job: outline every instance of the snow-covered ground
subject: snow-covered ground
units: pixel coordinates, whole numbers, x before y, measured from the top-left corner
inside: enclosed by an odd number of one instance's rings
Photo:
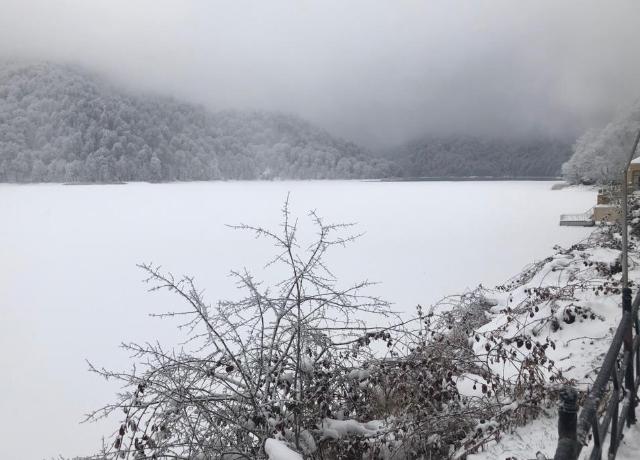
[[[523,336],[537,342],[553,341],[553,346],[546,350],[546,355],[569,381],[582,390],[588,390],[595,379],[621,318],[620,273],[610,268],[619,262],[620,251],[609,247],[612,241],[619,241],[620,235],[615,233],[604,239],[597,230],[585,244],[559,251],[538,266],[532,276],[521,283],[517,281],[510,289],[497,294],[496,304],[488,315],[489,322],[475,331],[481,335],[473,350],[478,354],[484,354],[485,339],[493,333],[507,338]],[[553,458],[557,441],[557,407],[553,403],[541,417],[502,436],[500,443],[490,443],[483,452],[469,456],[470,460],[488,460],[498,458],[531,459],[540,451],[548,458]],[[619,457],[625,459],[638,458],[639,432],[635,427],[626,433]],[[636,264],[638,255],[635,251],[630,254],[630,283],[640,281],[640,266]],[[516,370],[508,365],[491,362],[492,371],[508,375]],[[588,458],[592,448],[588,445],[582,452],[580,458]]]
[[[587,236],[589,229],[558,227],[559,213],[583,212],[594,204],[594,191],[577,189],[551,191],[551,182],[427,182],[403,183],[345,182],[230,182],[175,184],[136,184],[105,186],[0,185],[0,255],[2,262],[0,269],[0,365],[4,377],[0,381],[0,413],[12,415],[0,419],[0,430],[7,439],[24,439],[25,431],[38,442],[5,445],[4,458],[15,459],[87,454],[97,446],[104,426],[77,425],[83,414],[111,399],[114,389],[86,371],[85,358],[110,368],[128,367],[128,358],[116,348],[121,341],[159,338],[164,342],[175,339],[171,323],[147,318],[148,313],[169,310],[178,300],[169,295],[147,293],[135,263],[154,262],[178,274],[192,274],[211,301],[237,296],[233,281],[225,275],[232,269],[247,267],[258,272],[273,252],[261,242],[223,225],[243,222],[275,228],[279,221],[279,209],[290,191],[293,211],[302,217],[307,210],[314,209],[329,222],[357,222],[356,232],[366,232],[360,240],[328,258],[338,277],[347,283],[365,278],[383,283],[373,289],[396,304],[396,310],[411,312],[416,304],[429,305],[445,295],[459,293],[480,283],[489,287],[506,280],[528,263],[551,255],[553,244],[567,246]]]

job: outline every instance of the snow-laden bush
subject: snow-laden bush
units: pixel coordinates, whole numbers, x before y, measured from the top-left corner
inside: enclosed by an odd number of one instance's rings
[[[602,320],[601,313],[576,300],[586,292],[596,296],[619,295],[617,260],[593,259],[584,244],[557,250],[555,255],[531,266],[494,291],[480,287],[462,295],[448,297],[427,310],[418,306],[416,317],[398,319],[383,300],[366,295],[367,281],[342,289],[323,261],[328,250],[352,241],[348,225],[330,225],[312,213],[317,238],[308,246],[300,242],[297,223],[284,205],[283,224],[278,232],[245,225],[238,226],[272,242],[278,253],[269,266],[287,275],[281,282],[266,288],[245,271],[233,273],[246,296],[238,300],[208,304],[191,278],[177,279],[154,266],[142,265],[153,290],[168,289],[182,298],[187,309],[166,314],[184,321],[187,345],[179,350],[166,349],[160,344],[127,344],[136,361],[131,372],[116,372],[94,368],[100,375],[120,381],[126,389],[115,402],[95,412],[90,418],[120,416],[108,448],[100,454],[105,458],[260,459],[269,458],[352,459],[463,458],[508,430],[531,419],[556,400],[557,389],[568,380],[557,363],[556,341],[577,324]],[[604,246],[615,235],[602,230],[599,244],[607,257],[617,251]]]
[[[562,174],[569,183],[599,184],[607,184],[613,182],[619,182],[625,163],[628,159],[633,144],[634,138],[640,128],[640,100],[632,106],[627,108],[616,115],[614,119],[601,130],[591,130],[582,135],[576,142],[573,148],[574,152],[572,156],[562,167]]]
[[[365,322],[391,315],[388,304],[378,298],[361,294],[369,283],[363,282],[341,289],[322,259],[330,248],[350,243],[354,236],[344,235],[350,225],[326,225],[315,213],[310,216],[316,228],[316,239],[308,246],[301,247],[296,220],[292,220],[286,203],[280,232],[244,225],[237,227],[271,241],[278,253],[269,265],[287,276],[272,288],[264,288],[247,271],[232,273],[247,295],[240,300],[220,302],[214,306],[207,303],[191,278],[178,279],[154,266],[142,265],[154,290],[166,288],[184,299],[187,310],[167,315],[183,319],[190,350],[166,350],[159,344],[129,344],[125,346],[138,360],[132,372],[114,372],[93,368],[105,377],[123,382],[130,390],[94,416],[120,412],[124,414],[111,448],[104,454],[111,458],[258,458],[264,455],[265,441],[271,438],[283,439],[292,449],[311,456],[338,435],[332,421],[352,416],[344,407],[352,381],[350,371],[371,358],[369,349],[353,350],[353,344],[362,341],[389,340],[388,334],[367,328]]]

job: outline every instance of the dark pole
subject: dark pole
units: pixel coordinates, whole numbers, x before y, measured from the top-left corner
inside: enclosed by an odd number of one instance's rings
[[[632,150],[626,163],[623,172],[623,180],[621,185],[622,189],[622,211],[621,209],[622,217],[622,258],[621,262],[622,268],[622,285],[623,289],[628,288],[628,208],[628,169],[630,164],[634,157],[640,138],[640,129],[635,138]]]
[[[634,144],[623,172],[622,193],[622,255],[621,259],[622,271],[622,302],[623,314],[631,313],[632,309],[631,300],[632,293],[628,285],[628,172],[629,166],[635,155],[638,144],[640,140],[640,129],[635,137]],[[636,401],[634,377],[634,363],[632,346],[633,342],[633,331],[636,320],[629,315],[631,322],[624,337],[624,349],[629,359],[625,375],[625,387],[630,401],[627,417],[627,424],[636,423],[635,409]]]
[[[625,386],[629,399],[629,412],[627,416],[627,426],[636,422],[635,406],[636,406],[635,382],[634,373],[633,345],[633,334],[635,319],[631,317],[632,310],[631,289],[625,286],[622,291],[622,298],[623,314],[629,314],[632,323],[627,328],[623,341],[625,354],[628,360],[625,372]]]
[[[558,430],[559,438],[554,458],[554,460],[576,460],[578,451],[577,450],[578,443],[577,438],[577,402],[578,394],[575,388],[566,385],[560,392],[559,416],[558,423]]]

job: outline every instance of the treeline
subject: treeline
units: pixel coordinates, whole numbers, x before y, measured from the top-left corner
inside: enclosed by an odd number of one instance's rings
[[[76,67],[47,63],[18,63],[0,62],[0,182],[102,182],[125,181],[175,181],[231,179],[336,179],[441,176],[549,177],[560,175],[560,165],[569,158],[570,142],[549,140],[491,140],[469,137],[437,138],[412,142],[378,157],[355,144],[339,139],[295,116],[270,112],[208,111],[202,107],[158,96],[130,94]]]
[[[601,129],[594,129],[587,132],[576,141],[573,148],[574,152],[572,157],[562,167],[563,176],[569,183],[600,184],[605,184],[619,181],[624,167],[629,158],[635,137],[640,127],[640,100],[636,103],[620,111],[611,122]]]
[[[228,111],[212,113],[203,108],[166,98],[128,94],[76,68],[48,63],[30,64],[5,63],[0,65],[0,182],[88,181],[97,182],[146,180],[153,181],[231,179],[319,179],[384,177],[391,174],[389,161],[373,158],[356,145],[336,138],[296,117],[277,113]]]
[[[424,139],[412,142],[391,152],[388,157],[394,160],[402,177],[460,177],[479,176],[502,177],[556,177],[560,175],[561,166],[571,155],[571,141],[564,139],[490,139],[466,136],[452,136],[446,137]]]

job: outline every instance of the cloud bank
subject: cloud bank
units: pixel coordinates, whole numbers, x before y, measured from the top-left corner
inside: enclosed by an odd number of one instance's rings
[[[134,89],[165,93],[215,109],[235,108],[276,110],[296,113],[338,135],[374,148],[391,146],[415,137],[456,133],[493,136],[576,135],[586,128],[607,121],[617,107],[634,101],[640,92],[639,28],[633,23],[640,15],[640,4],[633,1],[550,1],[284,0],[257,1],[133,0],[3,0],[0,21],[0,57],[75,61]]]

